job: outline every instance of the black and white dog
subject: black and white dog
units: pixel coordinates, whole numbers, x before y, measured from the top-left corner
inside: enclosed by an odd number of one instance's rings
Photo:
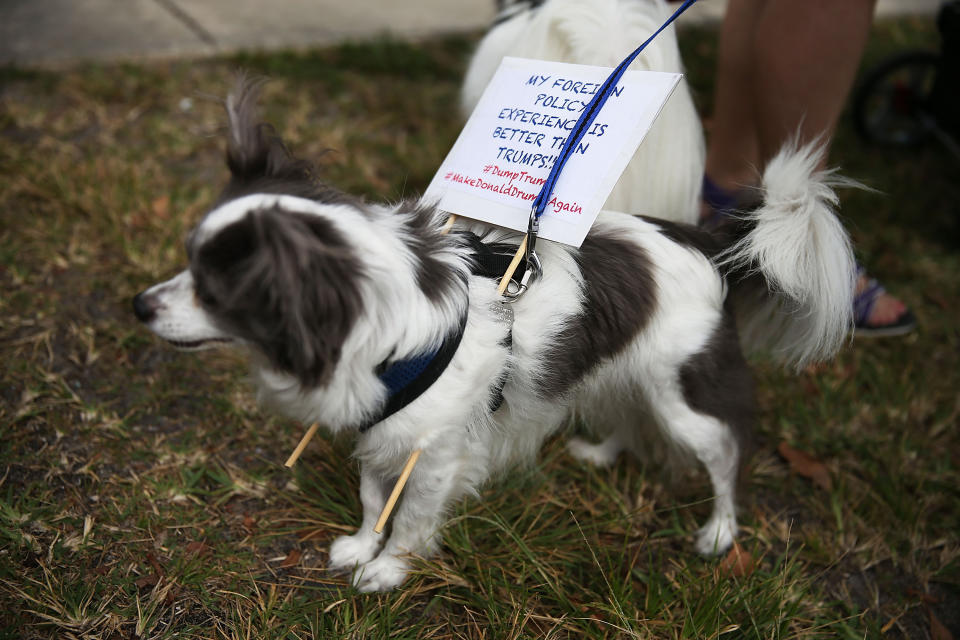
[[[174,278],[145,290],[134,299],[135,315],[155,333],[182,350],[229,344],[248,351],[260,401],[290,417],[324,425],[332,432],[355,432],[364,520],[357,534],[336,539],[330,550],[331,567],[354,570],[353,581],[364,592],[399,586],[410,569],[408,554],[428,555],[436,549],[445,516],[461,496],[474,495],[492,474],[535,456],[543,441],[577,416],[605,439],[597,446],[573,440],[572,454],[599,463],[610,463],[622,449],[646,450],[657,433],[691,453],[707,468],[714,490],[713,514],[696,536],[696,550],[710,554],[730,547],[736,531],[734,492],[743,435],[750,427],[754,409],[750,376],[738,345],[734,314],[777,329],[768,345],[787,362],[798,364],[831,355],[845,340],[850,324],[853,263],[847,236],[832,212],[833,193],[822,174],[813,174],[818,152],[809,148],[785,152],[765,171],[765,200],[726,238],[715,237],[687,226],[612,212],[602,212],[580,250],[548,242],[539,243],[544,275],[506,313],[492,278],[476,272],[476,261],[493,247],[520,244],[518,234],[473,224],[442,233],[445,216],[426,203],[368,204],[316,181],[309,165],[292,157],[271,127],[256,121],[254,86],[241,82],[227,100],[230,129],[227,159],[232,177],[220,199],[187,239],[188,268]],[[386,539],[372,530],[389,491],[410,452],[423,449]]]

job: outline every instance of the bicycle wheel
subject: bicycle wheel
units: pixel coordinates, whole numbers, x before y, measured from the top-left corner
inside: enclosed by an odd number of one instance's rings
[[[867,141],[890,146],[912,146],[920,144],[929,138],[932,132],[932,119],[929,108],[929,99],[937,74],[939,55],[935,52],[913,51],[890,58],[868,73],[855,92],[853,103],[853,117],[856,130]]]

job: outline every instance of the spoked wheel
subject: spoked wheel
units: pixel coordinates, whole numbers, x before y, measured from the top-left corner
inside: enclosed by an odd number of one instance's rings
[[[932,52],[918,51],[904,54],[889,59],[870,72],[858,88],[854,96],[853,107],[854,123],[859,134],[868,141],[880,144],[898,146],[914,146],[926,141],[933,133],[934,125],[929,106],[930,96],[936,77],[940,56]]]

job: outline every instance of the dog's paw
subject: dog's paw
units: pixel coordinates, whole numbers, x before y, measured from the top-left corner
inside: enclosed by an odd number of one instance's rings
[[[329,551],[329,568],[336,570],[349,570],[369,562],[374,558],[379,547],[379,540],[375,537],[365,533],[359,532],[351,536],[340,536],[332,544]]]
[[[617,442],[610,438],[600,443],[594,444],[577,437],[573,437],[567,443],[567,449],[571,456],[581,461],[589,463],[596,466],[605,467],[611,466],[616,460],[622,449]]]
[[[403,583],[410,569],[410,564],[395,556],[382,554],[380,556],[356,569],[353,575],[353,585],[361,592],[387,591],[395,588]]]
[[[731,518],[711,518],[703,527],[698,530],[696,537],[695,548],[702,555],[709,556],[718,555],[727,551],[733,544],[737,528],[736,521]]]

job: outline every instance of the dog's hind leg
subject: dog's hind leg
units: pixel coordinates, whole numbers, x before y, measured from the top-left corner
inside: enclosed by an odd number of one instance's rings
[[[626,447],[622,437],[618,432],[615,431],[598,443],[591,443],[579,437],[572,437],[567,444],[567,451],[576,459],[598,466],[606,467],[612,465],[620,454]]]
[[[755,401],[753,384],[749,368],[740,350],[735,322],[728,310],[723,312],[711,336],[696,353],[689,355],[674,372],[650,373],[650,379],[643,385],[650,409],[657,423],[668,438],[696,456],[707,469],[714,491],[713,512],[706,525],[699,530],[695,546],[701,554],[723,553],[732,543],[737,530],[734,495],[742,457],[755,421]]]
[[[627,449],[637,454],[635,432],[638,418],[644,417],[645,409],[639,404],[625,400],[631,392],[630,388],[602,385],[585,387],[577,398],[574,416],[586,426],[589,432],[603,438],[598,442],[592,442],[586,438],[572,437],[567,444],[567,450],[575,459],[601,467],[608,467],[614,464],[621,453]]]
[[[697,552],[708,555],[724,552],[733,542],[737,529],[734,497],[740,457],[740,448],[732,430],[726,423],[712,416],[702,414],[693,409],[677,389],[660,393],[657,398],[651,400],[651,409],[664,432],[668,438],[693,454],[706,467],[714,491],[713,510],[707,523],[698,531],[695,544]]]
[[[329,553],[329,568],[336,570],[350,570],[359,565],[363,565],[374,558],[384,537],[374,531],[374,527],[385,504],[390,486],[388,482],[371,471],[366,465],[362,465],[360,477],[360,495],[363,511],[363,518],[361,526],[355,534],[347,536],[340,536],[331,545]]]

